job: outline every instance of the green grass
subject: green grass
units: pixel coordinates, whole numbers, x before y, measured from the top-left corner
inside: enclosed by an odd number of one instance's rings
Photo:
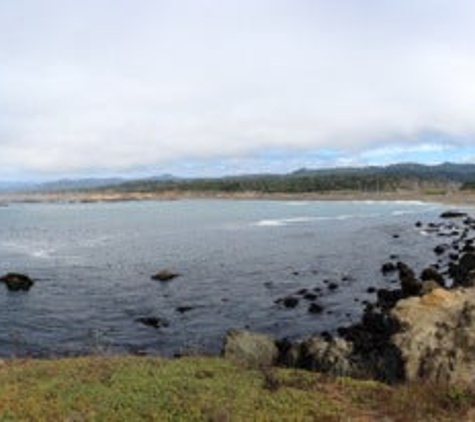
[[[157,358],[123,357],[89,357],[85,358],[43,361],[39,360],[11,361],[0,367],[0,421],[142,421],[348,421],[376,421],[384,419],[398,421],[431,420],[460,420],[475,403],[475,396],[468,388],[446,388],[420,385],[391,387],[373,382],[344,379],[332,379],[306,371],[275,369],[255,371],[218,358],[185,358],[178,360],[165,360]]]

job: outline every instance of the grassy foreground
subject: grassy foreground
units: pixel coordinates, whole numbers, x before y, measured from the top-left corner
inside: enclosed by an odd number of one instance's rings
[[[217,358],[187,358],[176,360],[136,357],[89,357],[54,361],[29,360],[8,362],[0,366],[0,421],[147,421],[345,421],[405,421],[470,420],[470,410],[475,404],[475,394],[468,389],[451,387],[444,388],[425,385],[390,387],[382,384],[344,379],[330,379],[314,373],[296,370],[274,369],[258,371],[248,370],[236,364]]]

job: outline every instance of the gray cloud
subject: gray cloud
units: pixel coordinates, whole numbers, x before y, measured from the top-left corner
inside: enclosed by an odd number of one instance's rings
[[[96,1],[24,0],[0,4],[0,167],[44,173],[62,173],[101,169],[119,171],[141,166],[153,166],[180,161],[244,156],[268,149],[335,149],[358,153],[397,144],[399,148],[418,144],[420,133],[443,133],[450,142],[470,143],[475,132],[475,50],[474,3],[469,0],[390,0],[210,1]]]

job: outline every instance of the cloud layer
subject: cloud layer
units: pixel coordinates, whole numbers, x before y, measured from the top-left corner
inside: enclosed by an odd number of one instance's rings
[[[104,171],[125,172],[138,167],[157,168],[192,161],[248,157],[270,150],[305,151],[333,150],[353,157],[393,148],[443,147],[464,148],[474,143],[475,123],[475,29],[473,22],[475,3],[470,0],[312,0],[198,0],[157,1],[93,0],[20,0],[0,4],[0,168],[0,176],[23,172],[34,174],[61,174]]]

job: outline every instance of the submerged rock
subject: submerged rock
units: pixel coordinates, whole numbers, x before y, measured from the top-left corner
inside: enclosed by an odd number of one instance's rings
[[[136,321],[144,325],[157,329],[169,326],[169,322],[167,320],[157,317],[141,317],[136,319]]]
[[[262,334],[255,333],[245,330],[237,330],[233,329],[228,332],[225,338],[222,352],[223,358],[237,361],[243,363],[252,368],[264,368],[274,365],[278,359],[279,351],[274,340],[269,336]]]
[[[309,306],[308,311],[309,313],[314,314],[319,314],[323,312],[324,308],[320,305],[316,303],[311,303]]]
[[[26,275],[17,273],[8,273],[0,278],[0,282],[4,283],[8,289],[8,290],[13,291],[28,291],[34,285],[34,281]]]

